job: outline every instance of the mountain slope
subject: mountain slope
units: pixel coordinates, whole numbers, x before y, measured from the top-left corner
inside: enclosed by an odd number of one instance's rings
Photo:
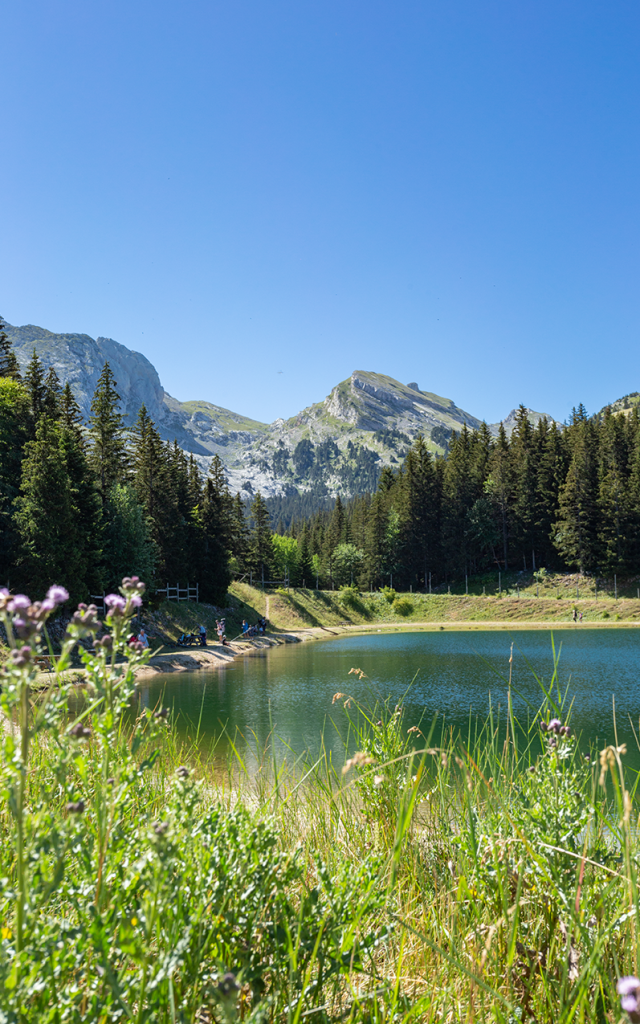
[[[53,365],[63,383],[70,382],[84,416],[89,417],[91,398],[104,363],[108,359],[118,385],[126,425],[133,425],[143,402],[165,440],[177,440],[183,449],[194,454],[205,472],[213,455],[221,456],[231,488],[249,497],[259,489],[266,497],[289,501],[301,497],[308,507],[338,493],[348,496],[375,488],[383,465],[399,466],[414,438],[421,433],[433,453],[444,454],[453,430],[479,427],[481,420],[461,409],[450,399],[420,389],[416,383],[403,384],[387,376],[369,371],[354,371],[350,378],[335,386],[323,401],[313,404],[287,420],[279,419],[268,425],[204,401],[181,402],[165,393],[154,365],[145,357],[108,338],[93,339],[83,334],[57,334],[33,325],[5,328],[23,370],[35,349],[45,366]],[[503,421],[508,433],[514,428],[516,410]],[[543,415],[528,410],[532,423]],[[490,427],[497,434],[499,423]]]

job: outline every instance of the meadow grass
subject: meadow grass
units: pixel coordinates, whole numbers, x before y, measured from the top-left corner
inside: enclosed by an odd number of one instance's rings
[[[335,695],[335,710],[349,719],[343,765],[336,765],[324,745],[316,759],[276,756],[277,744],[255,745],[250,764],[238,737],[226,737],[231,752],[224,766],[203,747],[196,722],[189,742],[179,737],[165,708],[140,709],[135,703],[135,671],[149,655],[124,648],[132,593],[125,588],[126,607],[110,613],[111,640],[82,655],[91,685],[84,705],[69,712],[70,687],[62,681],[36,702],[30,696],[36,630],[15,651],[3,675],[2,803],[0,809],[0,1021],[154,1021],[498,1021],[610,1022],[622,1019],[615,982],[638,969],[638,876],[637,775],[625,769],[625,747],[614,745],[591,757],[581,754],[570,724],[570,698],[558,685],[557,668],[526,723],[515,718],[509,702],[506,726],[493,718],[469,724],[467,735],[443,733],[438,720],[406,730],[402,705],[378,700],[358,705],[346,691]],[[94,621],[83,611],[72,624],[59,669],[79,636],[95,633]]]

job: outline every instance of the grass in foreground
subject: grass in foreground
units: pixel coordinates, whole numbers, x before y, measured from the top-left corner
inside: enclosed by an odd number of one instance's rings
[[[338,713],[349,715],[350,731],[344,775],[325,755],[310,764],[277,765],[263,750],[260,771],[247,773],[239,750],[226,775],[215,775],[197,749],[181,748],[164,709],[142,709],[132,727],[126,713],[134,690],[134,669],[148,655],[132,649],[125,664],[114,664],[137,593],[130,584],[109,616],[110,640],[97,641],[97,655],[83,655],[93,695],[80,715],[69,716],[65,683],[34,705],[30,700],[34,648],[46,615],[35,606],[19,610],[25,627],[3,678],[2,706],[9,718],[2,744],[3,801],[0,808],[0,1019],[11,1022],[338,1021],[618,1021],[621,1017],[615,981],[638,968],[638,857],[636,781],[628,781],[623,748],[608,747],[593,764],[580,754],[570,728],[567,698],[552,679],[526,727],[509,715],[506,737],[491,718],[465,740],[434,741],[436,727],[405,731],[401,706],[357,707],[345,692],[334,697]],[[59,668],[79,635],[95,634],[98,626],[88,613],[77,614]]]

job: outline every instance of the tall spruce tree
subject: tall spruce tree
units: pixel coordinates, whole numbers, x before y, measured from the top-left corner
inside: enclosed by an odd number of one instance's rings
[[[30,401],[29,395],[21,382],[11,377],[1,377],[0,383],[0,585],[8,586],[13,579],[18,540],[14,518],[14,502],[19,493],[24,447],[31,434]]]
[[[74,600],[86,599],[94,588],[100,586],[100,506],[85,458],[73,432],[64,425],[45,416],[38,422],[35,439],[25,446],[20,495],[16,501],[15,519],[20,541],[17,569],[21,584],[35,595],[43,594],[52,583],[64,585]]]
[[[6,323],[0,315],[0,377],[4,377],[19,381],[21,379],[18,361],[5,329]]]
[[[232,524],[232,505],[221,460],[216,455],[210,466],[209,473],[203,489],[199,520],[202,533],[199,574],[201,593],[204,599],[218,605],[223,603],[232,578],[230,563],[230,555]]]
[[[89,426],[90,463],[98,482],[98,488],[103,504],[107,502],[111,489],[115,483],[126,481],[128,468],[127,451],[124,436],[124,420],[119,411],[120,398],[115,379],[108,362],[105,362],[92,399]]]
[[[596,568],[598,549],[597,526],[598,490],[596,426],[588,419],[585,408],[581,406],[573,410],[572,419],[568,432],[568,445],[570,453],[570,462],[566,478],[560,492],[558,517],[554,529],[554,542],[565,563],[583,573]]]
[[[251,505],[251,526],[249,556],[249,562],[254,574],[255,582],[269,579],[272,569],[273,551],[271,538],[272,534],[268,509],[264,500],[258,491]]]
[[[37,354],[36,348],[34,347],[32,356],[27,366],[24,376],[24,383],[30,397],[31,412],[34,423],[36,423],[45,410],[45,404],[47,396],[47,387],[45,381],[45,372],[43,364]]]

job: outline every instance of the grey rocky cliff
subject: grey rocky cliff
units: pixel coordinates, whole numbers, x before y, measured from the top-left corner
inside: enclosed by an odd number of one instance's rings
[[[325,398],[287,420],[277,419],[270,426],[205,401],[180,402],[165,392],[154,366],[146,357],[109,338],[93,338],[83,334],[56,334],[37,326],[6,327],[23,370],[35,349],[45,366],[53,365],[63,384],[69,381],[84,416],[88,419],[92,395],[105,361],[109,363],[116,379],[126,425],[133,426],[143,402],[165,441],[177,440],[183,449],[195,455],[204,473],[216,453],[222,459],[231,489],[248,497],[259,490],[267,497],[299,495],[310,492],[320,497],[340,494],[344,497],[374,489],[383,465],[399,466],[411,442],[420,433],[434,454],[443,454],[453,431],[480,427],[480,420],[456,406],[454,401],[420,389],[415,381],[405,385],[387,376],[370,371],[355,371]],[[514,409],[503,422],[508,433],[512,432],[516,414]],[[529,411],[533,423],[542,415]],[[492,424],[491,431],[496,434],[499,424]]]

